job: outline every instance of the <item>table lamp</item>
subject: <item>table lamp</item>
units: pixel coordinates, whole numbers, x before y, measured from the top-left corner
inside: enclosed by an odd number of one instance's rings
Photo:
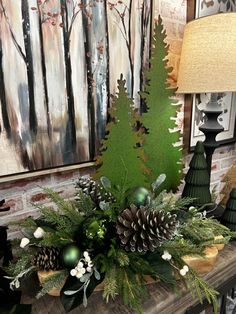
[[[217,102],[217,93],[236,91],[236,13],[221,13],[215,15],[199,18],[188,23],[185,28],[179,69],[177,83],[177,93],[189,94],[204,93],[211,93],[211,98],[206,108],[203,112],[205,115],[205,121],[199,128],[205,135],[204,145],[205,149],[209,175],[211,171],[212,156],[215,148],[219,146],[216,140],[216,135],[225,129],[218,122],[218,117],[222,112],[220,105]]]

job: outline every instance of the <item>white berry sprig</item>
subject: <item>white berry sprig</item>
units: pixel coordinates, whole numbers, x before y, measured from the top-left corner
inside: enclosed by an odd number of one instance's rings
[[[88,252],[86,250],[83,254],[83,258],[81,258],[75,268],[70,271],[70,275],[73,276],[77,277],[78,279],[82,277],[86,272],[91,273],[93,270],[93,264]]]

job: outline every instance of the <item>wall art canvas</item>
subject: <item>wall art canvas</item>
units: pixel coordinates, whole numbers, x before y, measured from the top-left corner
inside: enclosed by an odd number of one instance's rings
[[[220,124],[224,127],[224,131],[217,135],[216,139],[221,144],[232,142],[236,140],[235,134],[236,102],[236,93],[224,93],[218,94],[218,102],[221,106],[222,110],[222,114],[218,118]],[[192,113],[191,124],[190,147],[191,151],[195,146],[198,140],[204,141],[204,134],[198,129],[204,122],[204,117],[203,110],[207,108],[207,104],[210,99],[210,94],[198,94],[193,97]],[[195,0],[195,18],[201,17],[222,12],[227,12],[236,11],[236,2],[233,0],[216,0],[212,1],[206,0]]]
[[[104,137],[107,114],[107,109],[110,105],[110,94],[115,94],[117,87],[117,81],[121,73],[126,81],[127,90],[130,97],[134,98],[135,106],[140,107],[140,97],[138,92],[144,87],[144,69],[148,66],[153,5],[153,0],[130,0],[118,1],[92,0],[0,0],[0,101],[1,105],[0,116],[0,157],[1,163],[0,172],[1,176],[85,162],[94,159],[99,145],[100,139]]]

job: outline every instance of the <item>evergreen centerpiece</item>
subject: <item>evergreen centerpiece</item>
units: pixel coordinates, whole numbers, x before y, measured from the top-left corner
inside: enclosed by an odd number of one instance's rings
[[[114,188],[107,178],[102,177],[100,181],[96,182],[89,178],[80,178],[77,184],[77,193],[74,201],[66,201],[56,193],[49,189],[45,189],[50,199],[55,203],[56,211],[40,205],[41,217],[35,220],[29,217],[19,222],[28,236],[18,241],[18,247],[14,248],[18,257],[17,261],[8,267],[11,288],[19,288],[23,280],[27,281],[34,272],[45,275],[45,270],[49,271],[50,276],[43,281],[42,287],[37,296],[40,297],[54,288],[61,288],[60,298],[67,312],[81,304],[86,306],[89,297],[98,284],[103,281],[104,289],[103,296],[106,300],[115,299],[116,295],[121,295],[125,304],[136,310],[138,313],[142,313],[142,300],[146,294],[145,275],[170,283],[177,286],[176,276],[186,284],[196,288],[196,292],[201,300],[204,296],[216,306],[217,300],[215,291],[193,270],[183,261],[182,256],[197,254],[204,255],[205,247],[210,244],[227,242],[232,233],[227,228],[215,220],[206,218],[193,207],[189,208],[192,198],[180,198],[173,194],[164,192],[157,195],[155,188],[149,191],[149,202],[144,206],[125,203],[122,198],[123,190]],[[81,182],[86,182],[86,186],[101,186],[109,197],[107,202],[102,198],[100,202],[94,196],[94,189],[87,191]],[[214,239],[219,235],[224,236],[219,241]]]

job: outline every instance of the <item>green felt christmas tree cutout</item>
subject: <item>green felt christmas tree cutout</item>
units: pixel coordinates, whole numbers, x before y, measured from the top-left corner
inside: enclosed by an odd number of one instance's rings
[[[166,37],[166,33],[163,27],[161,18],[159,15],[158,22],[155,26],[155,30],[153,40],[153,45],[150,63],[151,65],[150,69],[145,72],[147,82],[145,87],[145,91],[141,93],[141,96],[144,100],[147,106],[147,112],[142,115],[141,121],[147,130],[148,134],[146,134],[143,145],[146,156],[147,154],[146,166],[151,170],[147,176],[147,182],[151,183],[162,173],[166,173],[166,180],[161,185],[159,189],[170,191],[171,190],[175,191],[180,183],[182,167],[181,159],[182,155],[180,147],[174,147],[174,144],[180,141],[180,132],[170,132],[171,128],[172,130],[176,127],[175,122],[172,118],[176,116],[177,108],[178,110],[177,102],[170,98],[174,96],[174,91],[167,82],[169,74],[172,69],[167,67],[167,56],[168,46],[165,42]]]
[[[236,188],[233,188],[230,194],[228,201],[227,200],[226,208],[221,220],[222,224],[223,224],[231,230],[234,231],[236,231]]]
[[[187,197],[196,198],[192,205],[199,206],[199,207],[207,204],[211,203],[211,196],[209,187],[210,183],[210,178],[207,169],[207,165],[204,153],[204,147],[202,142],[198,141],[195,148],[193,156],[189,165],[189,169],[185,177],[185,185],[183,190],[182,197]]]
[[[125,86],[125,81],[122,75],[118,81],[118,93],[113,99],[112,107],[109,111],[111,120],[106,129],[107,133],[106,139],[102,141],[101,155],[97,157],[96,163],[99,167],[93,178],[97,179],[104,176],[108,178],[114,185],[118,185],[125,189],[125,190],[139,186],[145,186],[144,166],[142,158],[143,151],[141,147],[137,147],[137,143],[140,142],[139,132],[135,131],[134,126],[136,122],[135,117],[135,111],[133,107],[133,101],[128,96]]]

